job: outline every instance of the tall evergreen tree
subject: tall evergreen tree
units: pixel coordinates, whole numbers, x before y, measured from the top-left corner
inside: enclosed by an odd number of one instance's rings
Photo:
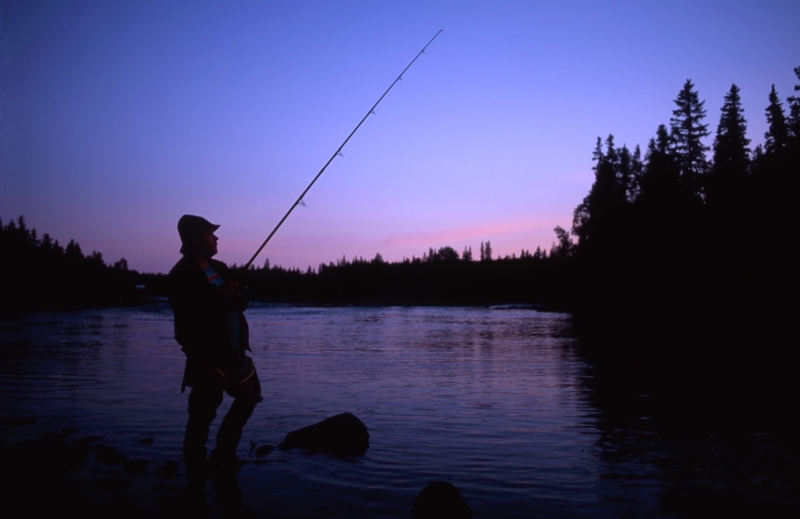
[[[631,189],[632,181],[632,155],[625,144],[621,149],[619,149],[617,154],[619,158],[618,165],[616,169],[617,183],[626,200]]]
[[[593,168],[595,172],[595,180],[589,192],[581,203],[574,211],[572,233],[578,237],[578,246],[586,247],[599,228],[604,227],[609,215],[614,212],[616,207],[625,202],[625,192],[622,188],[618,176],[620,161],[620,151],[614,148],[614,136],[610,134],[606,140],[606,154],[602,152],[601,140],[599,137],[593,156],[596,163]]]
[[[750,152],[748,146],[750,141],[746,136],[746,121],[743,115],[739,88],[734,83],[725,97],[720,119],[713,145],[713,164],[707,188],[707,193],[710,201],[715,198],[734,196],[733,191],[742,187],[749,170]]]
[[[701,140],[709,135],[707,124],[701,124],[706,114],[704,107],[704,101],[699,101],[699,97],[690,79],[688,79],[674,101],[677,107],[673,112],[673,116],[670,120],[671,132],[671,150],[678,166],[683,183],[695,194],[702,194],[702,177],[707,173],[708,163],[705,154],[709,149]]]
[[[83,261],[84,257],[79,244],[73,240],[71,240],[66,247],[65,251],[66,257],[77,261]]]
[[[781,162],[777,169],[782,179],[783,185],[779,188],[784,196],[786,196],[784,205],[794,206],[793,198],[800,188],[800,96],[796,95],[788,98],[789,112],[787,121],[788,135],[785,158],[779,162]],[[794,70],[799,82],[800,80],[800,67],[795,67]],[[793,87],[795,92],[800,92],[800,82]]]
[[[627,199],[629,202],[633,202],[637,199],[641,192],[642,181],[644,172],[644,163],[643,165],[640,146],[637,144],[631,159],[630,172],[630,183],[627,192]]]
[[[789,112],[788,125],[790,133],[790,138],[796,147],[800,147],[800,97],[796,96],[792,96],[787,99],[789,103]],[[795,67],[794,71],[799,81],[800,79],[800,67]],[[798,84],[793,87],[795,92],[800,91],[800,84]]]
[[[764,154],[767,160],[774,160],[782,155],[788,141],[788,127],[783,107],[773,84],[769,96],[769,104],[766,110],[766,115],[769,126],[768,130],[765,134],[764,150]]]
[[[638,201],[650,204],[658,204],[658,200],[674,200],[679,188],[679,171],[670,149],[670,137],[665,125],[661,124],[657,129],[656,136],[649,141],[645,157],[640,190]]]

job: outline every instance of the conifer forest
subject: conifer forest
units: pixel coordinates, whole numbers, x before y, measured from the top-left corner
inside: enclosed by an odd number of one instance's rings
[[[538,305],[574,313],[576,334],[588,336],[584,346],[591,351],[624,351],[626,358],[683,348],[710,362],[723,350],[730,356],[743,344],[755,344],[766,357],[782,350],[789,340],[797,344],[797,269],[790,246],[800,170],[800,70],[797,66],[795,92],[784,100],[774,87],[764,97],[764,114],[744,114],[739,89],[734,83],[722,101],[720,121],[707,121],[705,104],[690,79],[678,91],[668,123],[659,125],[645,147],[619,145],[612,135],[597,139],[593,153],[594,182],[575,209],[570,231],[556,226],[552,247],[495,258],[489,236],[476,252],[444,246],[395,262],[384,261],[379,252],[372,259],[344,257],[303,271],[265,264],[245,270],[231,266],[259,301],[320,305]],[[0,302],[3,312],[131,304],[165,293],[165,275],[132,271],[124,258],[110,265],[98,251],[85,256],[77,242],[70,241],[65,247],[47,234],[40,235],[20,218],[0,223],[1,262],[7,278]],[[762,144],[752,147],[747,131],[747,117],[766,117],[768,128]]]

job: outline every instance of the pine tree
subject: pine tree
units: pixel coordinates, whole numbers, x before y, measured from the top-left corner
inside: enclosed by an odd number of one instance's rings
[[[668,200],[674,198],[679,186],[679,172],[673,155],[670,150],[670,138],[666,127],[662,124],[657,128],[656,137],[649,141],[644,160],[642,177],[638,201],[645,203],[653,203],[657,200]]]
[[[616,169],[617,185],[626,200],[632,184],[632,155],[625,144],[621,149],[617,150],[617,154],[619,158],[618,165]]]
[[[720,121],[714,143],[714,167],[735,167],[743,169],[749,159],[750,149],[747,147],[751,141],[746,138],[746,121],[743,115],[739,93],[739,89],[734,83],[729,92],[724,98],[725,102],[722,108]]]
[[[66,247],[65,252],[66,256],[71,259],[80,261],[84,260],[84,256],[79,245],[75,240],[71,240]]]
[[[746,138],[746,121],[744,117],[738,88],[734,83],[725,97],[720,119],[713,145],[713,164],[707,188],[707,193],[711,203],[719,201],[720,197],[732,197],[735,190],[741,188],[749,170],[750,154],[749,144],[750,140]]]
[[[574,211],[573,218],[572,234],[578,237],[579,246],[586,247],[592,236],[598,228],[603,226],[608,214],[614,211],[615,207],[625,202],[625,192],[618,178],[618,173],[620,169],[620,152],[614,148],[614,135],[609,135],[606,140],[606,154],[602,152],[601,141],[599,137],[593,157],[596,163],[593,168],[595,172],[595,180],[589,192],[581,203]]]
[[[633,202],[637,199],[641,192],[642,181],[644,172],[644,163],[643,165],[640,146],[637,144],[631,159],[630,172],[630,182],[626,193],[626,197],[629,202]]]
[[[781,187],[778,188],[782,193],[785,206],[795,206],[794,197],[800,187],[800,96],[795,95],[787,98],[789,111],[787,120],[788,134],[785,157],[777,168],[778,173],[781,178]],[[800,67],[795,67],[794,72],[800,81]],[[800,92],[800,83],[793,87],[795,92]],[[787,212],[786,217],[794,216]]]
[[[671,151],[675,158],[683,183],[695,194],[702,194],[702,178],[708,170],[708,164],[705,154],[710,148],[702,143],[702,139],[710,134],[706,124],[701,124],[706,114],[704,107],[704,101],[700,102],[691,80],[688,79],[674,101],[677,107],[673,112],[673,116],[670,120],[671,132],[670,136],[671,144]]]
[[[775,160],[783,154],[788,141],[788,127],[783,107],[773,84],[769,96],[769,104],[766,110],[766,116],[769,124],[769,128],[765,135],[764,150],[764,154],[767,160]]]
[[[787,99],[789,103],[789,110],[788,125],[790,134],[790,138],[796,147],[800,147],[800,97],[796,96],[792,96]],[[800,79],[800,67],[795,67],[794,71],[799,81]],[[794,91],[800,91],[800,84],[793,86]]]

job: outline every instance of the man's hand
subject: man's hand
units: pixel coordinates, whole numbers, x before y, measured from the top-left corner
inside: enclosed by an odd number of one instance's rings
[[[223,294],[227,296],[232,296],[239,293],[239,289],[240,283],[237,281],[226,281],[220,288]]]

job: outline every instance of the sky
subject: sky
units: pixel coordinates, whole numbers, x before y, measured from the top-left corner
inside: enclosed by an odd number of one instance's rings
[[[552,245],[555,226],[571,227],[572,213],[592,186],[592,155],[596,139],[613,133],[617,145],[645,148],[659,124],[668,124],[675,98],[686,80],[691,79],[706,107],[711,144],[724,97],[734,82],[740,89],[752,147],[764,141],[766,100],[773,83],[784,103],[797,81],[792,69],[800,65],[800,2],[787,0],[735,1],[412,1],[36,1],[0,1],[0,218],[4,222],[24,214],[28,225],[65,243],[75,238],[85,254],[97,249],[109,264],[124,256],[133,270],[166,273],[179,258],[178,218],[183,214],[198,214],[219,225],[219,260],[243,265],[322,167],[397,76],[439,30],[443,31],[376,108],[324,173],[254,262],[304,269],[344,258],[381,256],[390,262],[421,255],[431,247],[472,248],[476,256],[481,242],[490,241],[496,257]]]

